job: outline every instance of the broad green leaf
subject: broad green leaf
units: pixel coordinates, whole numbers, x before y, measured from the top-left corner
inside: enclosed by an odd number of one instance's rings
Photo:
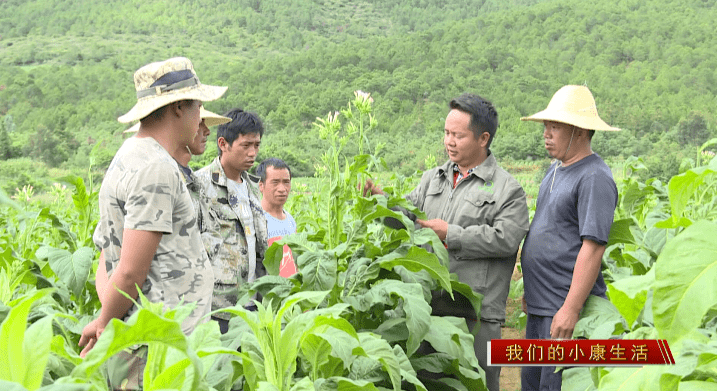
[[[452,366],[452,362],[457,359],[446,353],[431,353],[427,355],[419,357],[414,357],[410,359],[413,368],[418,372],[423,370],[434,373],[442,373]]]
[[[402,299],[402,308],[406,315],[406,324],[409,334],[407,345],[408,354],[412,355],[416,350],[425,336],[428,332],[429,328],[431,309],[430,304],[426,302],[422,292],[421,286],[417,284],[409,284],[396,280],[382,280],[372,286],[367,294],[357,300],[347,300],[347,302],[361,307],[360,311],[365,311],[376,303],[383,303],[391,305],[391,303],[395,302],[394,295]],[[360,301],[367,301],[372,300],[366,305]]]
[[[33,303],[51,292],[51,289],[45,289],[36,292],[30,296],[23,297],[13,304],[9,314],[0,326],[0,380],[5,380],[18,383],[28,388],[32,391],[40,386],[42,379],[42,373],[40,374],[39,379],[27,379],[28,373],[34,374],[36,372],[32,368],[40,363],[30,361],[34,357],[28,357],[26,352],[25,345],[32,343],[29,341],[25,342],[27,320],[30,309]],[[42,371],[44,371],[45,364],[42,363]],[[50,342],[48,341],[48,350]]]
[[[706,177],[715,174],[715,171],[707,167],[700,167],[687,171],[682,174],[674,176],[670,180],[668,184],[669,197],[672,213],[672,221],[677,225],[684,226],[682,222],[685,219],[683,214],[689,201],[694,197],[698,187],[703,184]]]
[[[310,330],[310,332],[328,342],[331,348],[330,353],[344,362],[344,367],[349,368],[354,358],[352,353],[353,349],[357,347],[359,343],[358,336],[356,332],[349,322],[342,318],[331,318],[322,316],[316,318],[316,327]]]
[[[422,286],[424,298],[427,302],[430,302],[432,297],[432,290],[437,288],[437,285],[435,281],[427,271],[423,270],[416,272],[412,272],[401,266],[394,266],[393,271],[400,276],[401,280],[406,283],[415,283]]]
[[[706,312],[717,303],[717,291],[714,286],[717,279],[717,249],[714,245],[715,233],[717,229],[717,224],[705,221],[698,221],[666,244],[655,265],[655,288],[653,302],[653,313],[655,325],[661,337],[672,343],[699,326]]]
[[[355,349],[354,353],[357,354],[357,350],[364,352],[370,358],[377,360],[381,363],[384,370],[388,375],[395,391],[401,390],[401,370],[399,361],[388,342],[373,334],[367,333],[359,333],[360,346]]]
[[[450,293],[452,298],[452,291],[449,273],[447,268],[441,264],[435,254],[431,253],[420,247],[410,247],[404,256],[399,252],[394,252],[377,260],[380,264],[382,268],[389,270],[398,265],[405,267],[407,270],[415,272],[422,270],[426,270],[432,277],[436,279],[443,289]]]
[[[474,390],[467,388],[460,380],[452,378],[445,377],[438,380],[438,382],[444,384],[438,389],[445,389],[446,386],[450,387],[451,390],[462,391],[474,391]],[[483,389],[475,389],[478,391]]]
[[[257,386],[256,390],[259,391],[280,391],[280,389],[275,386],[275,385],[265,381],[260,381]]]
[[[610,300],[615,306],[627,322],[628,327],[632,326],[644,308],[647,297],[647,291],[651,288],[655,278],[654,267],[645,276],[635,276],[619,280],[611,284],[608,284],[608,291]]]
[[[24,387],[20,384],[19,383],[7,380],[0,379],[0,388],[4,391],[29,391]]]
[[[300,272],[303,277],[304,289],[320,291],[330,290],[334,288],[337,280],[337,273],[338,263],[336,258],[328,251],[317,251],[313,252],[307,252],[300,255],[297,260],[297,264]]]
[[[76,297],[80,296],[87,280],[91,269],[94,255],[94,250],[87,247],[82,247],[73,253],[63,249],[58,249],[47,246],[43,246],[38,250],[36,254],[38,258],[47,258],[50,266],[59,279],[69,288]]]
[[[368,258],[360,258],[350,262],[346,272],[342,274],[343,296],[351,296],[351,295],[364,293],[368,286],[369,282],[377,278],[381,269],[379,263],[375,262]]]
[[[313,383],[316,391],[374,391],[378,389],[371,383],[363,380],[355,380],[338,376],[325,379],[319,379]]]
[[[30,326],[26,331],[23,343],[24,359],[27,366],[24,380],[21,382],[31,391],[37,389],[42,385],[42,381],[50,352],[53,334],[52,329],[53,316],[46,316],[41,319]]]
[[[438,353],[447,353],[450,357],[458,359],[461,366],[470,367],[477,367],[479,366],[474,349],[474,337],[464,329],[457,326],[451,319],[461,323],[465,327],[465,320],[458,318],[431,316],[430,328],[428,333],[425,338]]]
[[[187,389],[195,390],[199,388],[201,363],[199,358],[188,346],[187,338],[183,332],[179,322],[167,319],[143,308],[130,317],[126,323],[114,318],[105,329],[92,350],[88,353],[83,362],[73,370],[72,376],[81,379],[90,379],[94,373],[98,371],[105,361],[121,350],[139,344],[158,343],[176,349],[185,353],[193,370],[192,382]],[[145,377],[145,383],[152,380]],[[148,357],[148,367],[152,365]]]
[[[703,381],[688,381],[684,382],[680,382],[678,387],[678,391],[717,391],[717,383],[713,382]]]
[[[562,375],[562,386],[561,391],[598,391],[591,377],[589,368],[581,367],[575,367],[563,370]]]
[[[456,275],[452,273],[451,278],[451,286],[453,290],[458,293],[465,297],[470,302],[474,309],[476,314],[480,314],[482,306],[483,295],[474,291],[470,286],[459,281]]]
[[[296,281],[290,278],[286,278],[276,275],[266,275],[256,280],[251,286],[251,291],[256,292],[262,295],[262,297],[267,298],[267,296],[273,296],[282,299],[290,295],[291,291],[295,286]]]
[[[289,391],[315,391],[314,385],[310,378],[308,377],[304,377],[294,384]]]
[[[278,241],[273,242],[266,251],[264,256],[263,263],[268,275],[279,276],[280,266],[283,256],[283,245],[280,240],[276,240]]]
[[[601,378],[598,389],[601,391],[621,391],[625,390],[636,391],[651,391],[660,389],[660,376],[666,371],[666,366],[661,366],[650,365],[637,368],[615,368]]]
[[[404,380],[413,385],[419,391],[427,391],[423,383],[417,378],[417,374],[408,358],[406,354],[400,346],[394,344],[393,350],[395,355],[398,359],[401,370],[401,376]]]
[[[312,334],[304,336],[300,343],[301,351],[301,355],[304,360],[308,361],[309,367],[306,372],[311,374],[313,378],[318,379],[321,375],[319,372],[321,367],[329,361],[329,355],[331,352],[331,345],[324,339]]]
[[[580,317],[574,328],[573,338],[577,338],[582,337],[592,339],[606,339],[615,334],[618,334],[627,329],[627,325],[616,307],[610,301],[590,294],[580,313]]]
[[[450,269],[448,251],[443,243],[432,229],[426,228],[422,228],[415,231],[412,237],[414,244],[421,246],[425,244],[430,244],[432,251],[437,256],[440,263],[448,269]]]
[[[408,329],[406,325],[406,318],[393,318],[387,320],[383,322],[375,329],[372,331],[378,334],[384,339],[390,343],[393,343],[406,340],[408,339],[409,335]]]
[[[630,217],[630,218],[621,219],[613,222],[609,234],[608,245],[619,243],[636,244],[636,241],[634,237],[632,232],[632,228],[637,226],[636,222],[634,218]]]
[[[45,386],[38,389],[38,391],[88,391],[93,389],[91,384],[66,383],[57,383]]]

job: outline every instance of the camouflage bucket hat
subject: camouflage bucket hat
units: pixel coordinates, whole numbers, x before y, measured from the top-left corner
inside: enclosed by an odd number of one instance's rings
[[[204,122],[207,127],[219,125],[226,123],[231,122],[231,119],[209,111],[204,109],[204,107],[200,107],[200,118],[204,120]],[[127,133],[138,132],[140,127],[140,123],[138,122],[133,126],[122,133]]]
[[[183,57],[176,57],[164,61],[147,64],[135,72],[134,78],[137,102],[131,110],[118,118],[118,122],[127,123],[142,119],[157,109],[176,101],[187,100],[212,101],[217,99],[223,95],[227,87],[205,85],[201,84],[190,60]]]
[[[588,130],[611,131],[619,131],[620,129],[609,125],[600,118],[598,114],[595,101],[592,94],[586,86],[567,85],[564,86],[554,94],[546,109],[528,117],[522,117],[521,121],[532,121],[536,122],[551,121],[564,123]]]

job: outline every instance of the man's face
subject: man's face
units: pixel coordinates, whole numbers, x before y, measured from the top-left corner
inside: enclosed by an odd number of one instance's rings
[[[197,134],[200,122],[202,121],[200,115],[200,107],[202,106],[202,102],[197,100],[185,101],[181,102],[181,108],[186,117],[184,122],[187,126],[181,131],[182,138],[181,139],[185,145],[190,145]]]
[[[544,145],[546,150],[552,158],[553,158],[563,161],[567,159],[568,149],[573,131],[575,128],[571,125],[563,123],[550,121],[544,121]]]
[[[222,151],[222,155],[220,159],[223,166],[229,166],[234,170],[240,172],[248,171],[254,163],[261,143],[261,137],[259,133],[251,133],[238,136],[230,146],[221,136],[219,144]]]
[[[474,138],[474,134],[469,128],[470,116],[468,113],[455,109],[448,114],[445,123],[444,145],[451,161],[464,168],[472,168],[478,165],[481,160],[481,154],[484,148],[482,139],[488,140],[485,133],[478,139]]]
[[[278,169],[269,165],[266,170],[266,179],[264,182],[260,182],[259,186],[264,198],[270,205],[278,205],[282,207],[286,202],[291,189],[291,177],[288,169],[284,168]]]
[[[199,129],[196,134],[193,140],[189,145],[189,149],[192,155],[200,155],[204,153],[206,149],[206,145],[207,139],[211,132],[209,128],[206,126],[204,118],[199,125]]]

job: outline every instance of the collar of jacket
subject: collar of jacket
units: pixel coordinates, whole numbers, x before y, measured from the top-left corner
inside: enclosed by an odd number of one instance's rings
[[[220,158],[216,157],[210,165],[210,170],[212,182],[220,186],[227,187],[227,183],[228,179],[226,175],[220,162]],[[242,180],[249,180],[248,174],[245,170],[241,175]]]
[[[469,174],[469,176],[474,175],[480,178],[485,182],[492,181],[495,171],[497,167],[497,162],[494,155],[488,149],[488,157],[478,166]],[[453,173],[452,167],[454,163],[452,161],[448,160],[445,164],[439,167],[437,175],[442,176],[446,176],[448,172],[451,176]]]
[[[216,157],[212,162],[209,167],[212,182],[227,189],[227,182],[228,180],[218,157]],[[256,186],[259,180],[259,177],[250,174],[246,171],[242,171],[241,176],[242,180],[246,182],[249,186],[247,186],[251,194],[258,198],[260,197],[258,189]],[[250,182],[255,185],[249,185]]]

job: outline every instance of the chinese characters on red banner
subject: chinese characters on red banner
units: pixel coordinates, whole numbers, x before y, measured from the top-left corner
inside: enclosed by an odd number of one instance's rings
[[[488,364],[499,366],[639,366],[651,364],[674,364],[674,360],[666,340],[551,340],[504,339],[489,341],[489,351]]]

